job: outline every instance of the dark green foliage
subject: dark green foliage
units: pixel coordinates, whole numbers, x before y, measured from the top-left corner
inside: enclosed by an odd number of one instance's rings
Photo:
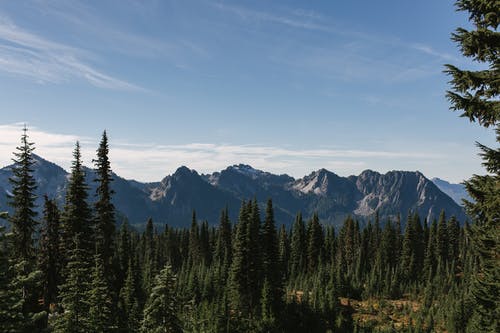
[[[215,247],[214,256],[214,260],[217,265],[221,271],[220,276],[221,282],[227,279],[229,270],[229,266],[232,260],[232,242],[231,237],[232,231],[227,206],[223,211],[222,209],[220,220]]]
[[[446,220],[444,214],[429,226],[416,214],[409,214],[403,236],[400,220],[380,222],[377,213],[373,222],[364,223],[347,217],[338,232],[331,226],[321,224],[315,213],[307,223],[307,232],[299,212],[290,232],[283,225],[277,233],[272,202],[268,201],[262,223],[257,200],[243,201],[237,225],[232,228],[227,209],[223,210],[218,228],[210,227],[206,220],[199,224],[194,213],[190,229],[178,229],[168,226],[159,232],[150,218],[143,233],[138,232],[125,221],[106,243],[103,235],[98,235],[99,214],[109,216],[95,206],[96,217],[92,219],[77,145],[71,181],[62,218],[62,235],[59,241],[58,211],[53,201],[46,200],[43,226],[37,254],[39,271],[32,270],[28,261],[12,262],[12,244],[0,229],[0,319],[4,330],[15,332],[35,332],[43,329],[45,315],[23,299],[23,289],[35,291],[27,299],[41,300],[49,314],[47,330],[57,332],[289,332],[366,332],[423,331],[476,332],[478,327],[492,327],[491,314],[481,311],[496,307],[494,276],[484,274],[493,268],[490,233],[480,237],[477,232],[485,223],[462,227],[454,217]],[[110,245],[108,269],[104,260],[105,243]],[[391,303],[395,299],[410,304],[400,307]],[[482,210],[477,210],[477,217],[492,218]],[[378,305],[363,310],[361,301]],[[402,328],[395,322],[405,317]],[[359,319],[364,310],[368,320]],[[471,254],[471,243],[476,250]],[[410,303],[417,304],[417,311]]]
[[[260,299],[261,295],[261,289],[263,284],[262,265],[262,245],[260,237],[261,220],[259,207],[256,198],[252,202],[248,201],[248,208],[250,212],[247,235],[247,244],[249,252],[248,268],[247,271],[248,281],[249,301],[250,315],[253,316],[259,312]]]
[[[60,287],[59,295],[61,312],[52,319],[56,332],[85,332],[89,330],[89,313],[90,305],[89,296],[92,261],[88,258],[93,258],[96,248],[95,235],[92,220],[92,211],[87,201],[88,197],[84,171],[81,160],[80,146],[77,141],[74,152],[70,179],[66,195],[61,229],[62,271],[63,281]]]
[[[200,259],[201,261],[207,265],[211,264],[212,257],[210,241],[210,236],[208,223],[207,221],[203,221],[200,227],[199,243]]]
[[[87,191],[88,187],[85,181],[85,174],[83,168],[81,159],[80,146],[77,141],[73,154],[73,159],[70,178],[66,194],[64,210],[62,217],[62,245],[65,253],[69,253],[75,249],[75,239],[78,237],[80,243],[79,248],[82,251],[90,258],[95,251],[94,234],[92,226],[91,211],[90,207],[87,201],[88,195]]]
[[[101,257],[107,280],[113,276],[112,261],[114,247],[115,219],[115,209],[112,200],[113,191],[110,186],[113,179],[108,155],[109,151],[108,142],[106,131],[104,131],[97,152],[97,159],[94,160],[96,171],[96,178],[97,186],[96,195],[94,224],[95,226],[95,239],[97,252]]]
[[[430,228],[429,233],[426,249],[423,270],[425,277],[429,278],[433,276],[436,270],[437,261],[436,256],[437,232],[437,221],[434,219]]]
[[[230,298],[231,305],[234,311],[241,312],[245,314],[248,314],[250,310],[249,308],[250,296],[248,272],[251,252],[250,254],[248,246],[249,235],[250,213],[248,205],[243,201],[239,216],[239,221],[235,228],[236,229],[233,241],[233,258],[230,270],[229,282]]]
[[[12,194],[10,197],[10,204],[14,211],[8,220],[11,224],[12,238],[12,257],[33,263],[35,258],[34,241],[33,236],[38,223],[35,219],[37,214],[35,210],[35,198],[36,182],[33,176],[33,166],[35,162],[33,158],[34,143],[28,141],[27,128],[24,127],[20,146],[16,148],[18,150],[14,154],[15,158],[13,159],[14,165],[12,169],[13,177],[9,179],[12,185]]]
[[[113,324],[112,302],[111,289],[108,284],[105,273],[104,264],[99,254],[96,254],[94,258],[95,265],[92,271],[90,289],[87,297],[88,297],[90,307],[89,310],[89,331],[99,333],[111,332],[116,328]]]
[[[12,259],[10,262],[11,282],[9,286],[11,294],[11,300],[15,300],[13,311],[13,315],[17,317],[18,307],[20,304],[23,317],[17,328],[19,332],[36,332],[42,330],[46,323],[46,312],[42,310],[38,303],[38,292],[41,282],[41,272],[37,270],[30,271],[30,268],[32,264],[25,260],[16,260]],[[21,303],[16,303],[19,299]]]
[[[130,262],[132,258],[131,247],[131,234],[128,223],[127,221],[124,221],[120,228],[119,235],[117,235],[117,243],[116,258],[119,267],[117,271],[117,284],[122,285],[125,279]]]
[[[66,269],[65,281],[60,287],[60,292],[59,297],[62,310],[54,319],[54,324],[55,332],[90,332],[89,312],[90,304],[88,295],[91,273],[88,262],[88,252],[81,247],[80,234],[77,233],[73,242],[74,247],[69,253]]]
[[[448,236],[447,224],[444,211],[440,215],[437,227],[436,242],[436,253],[437,259],[444,263],[448,260],[448,249],[449,245]]]
[[[280,268],[284,278],[288,277],[287,270],[287,263],[289,262],[290,252],[290,246],[287,233],[285,226],[286,225],[281,225],[281,227],[278,235],[279,239],[279,254]]]
[[[314,272],[317,268],[320,261],[320,257],[321,251],[323,244],[323,237],[324,237],[322,228],[319,223],[319,219],[316,213],[309,221],[307,229],[307,266],[309,272]]]
[[[272,322],[278,317],[282,309],[283,289],[282,282],[283,276],[279,254],[279,247],[277,233],[274,220],[274,213],[271,199],[267,203],[265,219],[261,232],[261,242],[262,272],[263,283],[262,292],[262,313],[263,319]]]
[[[451,65],[446,65],[446,73],[452,77],[450,83],[453,90],[446,93],[451,105],[451,110],[464,112],[460,116],[467,117],[470,121],[477,122],[484,127],[497,126],[500,116],[499,100],[495,99],[499,93],[498,87],[499,55],[499,35],[497,31],[500,6],[497,1],[481,0],[460,0],[456,2],[457,10],[468,12],[470,21],[474,26],[473,30],[458,28],[452,36],[452,40],[458,44],[464,56],[468,57],[478,62],[486,64],[488,69],[476,71],[463,70]]]
[[[306,233],[304,224],[301,213],[298,213],[292,228],[291,236],[290,253],[290,271],[292,276],[296,276],[300,272],[302,272],[306,264]]]
[[[123,316],[122,325],[127,332],[136,332],[139,330],[142,316],[140,312],[139,299],[139,284],[137,280],[137,273],[134,262],[130,258],[127,267],[126,277],[120,292],[120,309]]]
[[[177,297],[175,293],[175,288],[176,278],[172,271],[170,266],[165,266],[155,278],[155,283],[148,301],[144,310],[144,318],[142,322],[141,331],[145,333],[169,333],[182,332],[182,327],[177,315],[177,309],[178,305],[177,301]]]
[[[189,233],[189,257],[188,261],[190,265],[196,265],[200,263],[201,259],[200,250],[201,252],[200,243],[200,236],[199,227],[196,218],[196,214],[193,209],[191,227]]]
[[[448,238],[448,260],[457,264],[459,260],[459,252],[460,232],[460,228],[458,220],[453,216],[449,220],[447,224]]]
[[[22,294],[12,282],[13,272],[9,264],[7,239],[5,235],[5,231],[4,227],[0,227],[0,323],[2,323],[2,329],[6,332],[21,332],[24,325],[24,318],[22,310],[23,301],[22,298]],[[6,218],[8,214],[1,212],[1,218]]]
[[[157,264],[155,256],[155,250],[156,248],[154,240],[154,228],[152,219],[150,218],[147,222],[146,226],[146,230],[142,236],[142,244],[143,248],[142,259],[143,264],[142,277],[143,288],[146,295],[148,295],[151,291],[152,286],[154,282],[154,277],[156,276],[157,268]]]
[[[10,266],[11,282],[10,291],[15,299],[21,298],[21,310],[24,318],[18,328],[20,330],[40,330],[45,325],[44,314],[38,303],[38,292],[41,281],[41,272],[36,269],[35,243],[34,236],[38,223],[35,219],[36,215],[35,208],[35,198],[36,182],[33,176],[33,166],[35,162],[33,156],[34,144],[28,141],[27,129],[24,127],[20,145],[14,155],[13,177],[9,179],[12,185],[12,195],[9,195],[11,205],[13,209],[12,215],[8,218],[11,225],[11,233],[9,241]],[[16,304],[13,316],[16,316],[17,310]]]
[[[401,263],[402,267],[401,268],[403,276],[407,281],[413,282],[417,280],[421,273],[423,267],[424,253],[424,247],[425,245],[423,241],[424,237],[420,219],[417,214],[409,214],[407,222],[402,246]]]
[[[60,215],[55,200],[49,200],[45,195],[43,219],[38,254],[38,268],[42,273],[42,297],[44,310],[48,312],[51,304],[57,304],[58,286],[61,282],[61,260],[62,258],[60,248]]]
[[[467,12],[473,29],[458,28],[451,38],[458,44],[463,55],[483,65],[481,70],[460,69],[452,65],[446,65],[446,73],[450,76],[451,91],[446,92],[453,111],[461,111],[461,116],[486,128],[491,127],[495,128],[498,144],[500,140],[500,104],[499,95],[500,65],[500,34],[497,30],[500,18],[500,2],[487,0],[458,0],[456,4],[457,10]],[[472,330],[479,332],[498,332],[500,328],[499,320],[500,316],[500,259],[500,244],[500,148],[491,148],[478,143],[485,168],[489,174],[483,176],[475,175],[465,183],[468,192],[472,198],[473,202],[465,202],[467,210],[475,223],[472,228],[472,242],[475,256],[478,264],[471,286],[471,293],[475,303]]]

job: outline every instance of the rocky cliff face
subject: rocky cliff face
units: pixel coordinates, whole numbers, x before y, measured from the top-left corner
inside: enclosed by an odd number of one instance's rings
[[[277,222],[289,225],[298,211],[307,217],[316,212],[324,223],[340,224],[346,216],[351,215],[363,220],[371,219],[378,210],[381,219],[393,218],[400,213],[404,218],[409,211],[416,211],[424,218],[431,219],[438,216],[443,208],[448,216],[455,215],[462,221],[466,218],[463,209],[431,181],[419,172],[393,171],[383,174],[369,170],[362,172],[359,176],[341,177],[325,169],[320,169],[300,179],[295,179],[287,175],[277,175],[254,169],[247,165],[239,164],[208,175],[202,175],[185,167],[180,167],[175,173],[156,183],[141,183],[114,175],[112,186],[116,193],[113,199],[119,214],[119,223],[126,217],[133,224],[140,226],[151,216],[157,224],[168,224],[174,226],[189,226],[192,210],[196,210],[199,219],[207,220],[212,224],[217,224],[221,209],[228,206],[232,220],[236,220],[241,201],[256,198],[263,209],[267,199],[272,197]],[[35,176],[38,186],[38,203],[40,212],[44,193],[57,200],[62,206],[69,173],[56,165],[36,155]],[[0,209],[6,209],[6,194],[12,189],[8,179],[11,175],[10,167],[0,168]],[[96,186],[93,181],[95,177],[92,169],[86,169],[90,200],[93,201]]]

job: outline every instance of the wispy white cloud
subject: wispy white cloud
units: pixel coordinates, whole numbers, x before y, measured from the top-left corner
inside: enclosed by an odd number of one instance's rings
[[[321,31],[325,32],[345,35],[346,34],[356,34],[356,32],[339,29],[329,25],[318,22],[321,16],[315,12],[296,9],[292,11],[293,16],[279,15],[263,11],[260,11],[238,6],[221,3],[213,3],[214,7],[237,16],[243,20],[252,21],[259,21],[275,23],[295,28],[310,30]]]
[[[416,60],[401,62],[400,58],[388,51],[386,57],[372,56],[377,46],[370,42],[366,42],[361,46],[357,46],[358,43],[339,44],[334,48],[299,45],[294,48],[294,52],[290,52],[290,48],[280,50],[270,56],[270,60],[276,63],[288,65],[297,69],[306,71],[327,79],[338,79],[348,82],[360,81],[364,82],[393,83],[401,83],[415,81],[433,75],[440,74],[440,70],[427,63]]]
[[[441,73],[441,67],[437,71],[434,65],[441,66],[441,61],[457,61],[456,57],[437,50],[429,45],[404,41],[396,36],[392,36],[357,30],[351,27],[347,23],[326,17],[316,12],[299,9],[283,10],[279,13],[263,11],[224,3],[214,3],[215,7],[224,12],[229,13],[248,23],[258,25],[264,22],[270,24],[276,24],[300,30],[308,30],[337,36],[340,38],[332,40],[330,45],[322,48],[305,44],[293,45],[293,53],[290,46],[272,53],[270,59],[274,62],[315,71],[318,75],[340,78],[347,81],[369,79],[391,83],[417,80],[422,78]]]
[[[0,71],[11,75],[25,77],[40,83],[61,83],[76,79],[83,80],[97,87],[116,90],[135,91],[146,91],[143,88],[100,71],[84,60],[89,55],[87,51],[76,48],[50,40],[36,34],[20,28],[5,16],[0,16]]]
[[[241,163],[249,164],[257,168],[276,173],[288,173],[298,178],[312,171],[323,167],[330,168],[335,172],[346,175],[358,173],[380,161],[395,161],[399,160],[414,161],[424,160],[435,161],[442,159],[442,155],[426,152],[347,149],[343,150],[326,148],[316,149],[295,149],[277,146],[198,143],[171,145],[130,143],[122,140],[115,140],[111,137],[110,155],[114,171],[121,176],[146,181],[156,181],[173,172],[181,165],[185,165],[202,173],[209,173],[221,170],[229,165]],[[63,134],[52,133],[30,126],[28,133],[31,139],[36,145],[37,154],[68,169],[70,165],[75,142],[80,139],[84,164],[90,165],[97,147],[98,140]],[[3,139],[0,145],[0,166],[9,164],[12,153],[19,142],[22,124],[0,125],[0,135]]]
[[[409,44],[410,47],[416,50],[432,56],[434,56],[443,60],[457,62],[461,60],[458,58],[447,53],[438,51],[436,50],[432,47],[428,45],[416,43],[414,44]]]
[[[35,142],[35,153],[45,158],[66,168],[69,167],[72,156],[72,151],[76,142],[79,141],[85,146],[90,145],[94,146],[95,142],[91,139],[74,135],[48,132],[29,125],[28,130],[29,141]],[[16,123],[14,124],[4,124],[0,125],[0,136],[2,139],[0,142],[0,164],[2,167],[10,164],[13,153],[20,144],[20,139],[24,123]],[[84,156],[86,161],[91,161],[88,156]]]
[[[188,68],[186,56],[209,57],[209,52],[201,44],[181,37],[176,34],[172,36],[147,34],[140,32],[128,23],[124,24],[105,16],[97,8],[84,1],[54,0],[36,8],[40,13],[73,29],[78,33],[82,43],[87,42],[91,47],[103,50],[109,50],[123,55],[147,59],[166,59],[178,68]],[[159,4],[151,1],[122,0],[120,9],[131,15],[131,19],[148,22],[159,18]]]

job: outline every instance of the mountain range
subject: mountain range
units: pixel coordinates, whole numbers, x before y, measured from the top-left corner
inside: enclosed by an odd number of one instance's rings
[[[432,178],[432,182],[442,191],[448,195],[456,202],[460,205],[463,205],[462,199],[463,200],[471,201],[472,200],[465,187],[463,184],[455,184],[439,178]]]
[[[441,180],[433,182],[419,172],[401,171],[392,171],[382,174],[368,169],[357,176],[342,177],[325,169],[317,170],[302,178],[296,179],[285,174],[279,175],[255,169],[248,165],[232,165],[221,171],[210,174],[202,174],[183,166],[158,182],[144,183],[133,180],[127,180],[115,174],[112,186],[115,192],[113,199],[121,223],[125,217],[132,224],[141,227],[150,216],[157,225],[189,226],[193,209],[195,209],[198,219],[206,220],[211,224],[218,223],[220,212],[227,205],[232,220],[236,221],[241,201],[256,198],[263,210],[267,198],[272,198],[277,224],[290,225],[298,211],[302,212],[303,216],[308,217],[317,212],[322,222],[338,225],[350,214],[362,222],[372,218],[378,210],[382,222],[399,214],[404,217],[410,211],[417,211],[421,217],[429,220],[438,216],[442,209],[449,216],[454,215],[463,222],[466,218],[463,208],[446,193],[451,188],[456,191],[457,187]],[[34,176],[37,183],[37,202],[40,212],[44,195],[55,198],[62,207],[69,175],[63,168],[40,157],[35,154]],[[8,210],[7,199],[11,186],[8,180],[11,175],[11,165],[0,169],[0,210]],[[89,187],[89,199],[93,201],[96,187],[94,170],[86,168],[86,176]]]

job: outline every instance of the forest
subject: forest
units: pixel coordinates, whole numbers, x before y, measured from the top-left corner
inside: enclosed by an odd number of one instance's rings
[[[348,217],[340,228],[321,224],[317,215],[303,217],[299,211],[290,228],[276,224],[271,197],[264,208],[259,206],[255,197],[242,201],[237,221],[230,220],[227,208],[221,207],[220,222],[198,220],[194,209],[190,228],[174,228],[149,219],[144,230],[135,230],[124,220],[120,220],[113,204],[112,175],[107,134],[104,130],[94,161],[97,187],[96,193],[89,193],[81,157],[80,144],[76,143],[64,205],[60,208],[53,198],[46,197],[41,217],[35,211],[34,146],[25,127],[13,159],[12,193],[8,193],[12,214],[0,213],[10,227],[0,229],[0,332],[457,332],[499,332],[499,292],[500,150],[478,144],[487,174],[474,176],[464,183],[473,200],[464,204],[471,221],[460,221],[442,212],[439,218],[427,221],[411,211],[393,220],[380,220],[377,215],[364,222]],[[474,30],[458,29],[452,36],[465,57],[486,65],[486,69],[471,72],[447,64],[445,72],[450,78],[451,90],[446,94],[453,111],[485,128],[495,128],[498,144],[500,140],[498,88],[500,67],[498,26],[500,6],[498,1],[478,0],[457,0],[457,9],[468,13]]]
[[[143,232],[134,231],[125,220],[115,231],[116,213],[112,202],[111,175],[107,134],[103,133],[95,162],[98,187],[94,199],[87,191],[78,142],[74,150],[71,174],[64,206],[59,210],[54,200],[46,197],[39,225],[33,209],[35,182],[31,175],[33,146],[25,130],[15,156],[18,160],[14,171],[12,201],[15,211],[10,218],[13,228],[11,233],[3,235],[2,268],[2,322],[7,331],[99,332],[387,332],[464,331],[473,315],[473,307],[468,280],[476,268],[476,261],[470,252],[470,225],[441,213],[438,220],[426,221],[411,212],[403,219],[380,221],[377,215],[362,228],[359,221],[347,218],[340,229],[320,224],[317,214],[303,219],[299,211],[291,228],[276,226],[271,198],[265,207],[259,207],[255,198],[242,202],[238,221],[230,221],[228,211],[222,207],[218,227],[212,227],[205,221],[198,221],[194,210],[190,229],[180,229],[158,224],[149,219]],[[36,242],[31,235],[39,228],[40,236]]]

